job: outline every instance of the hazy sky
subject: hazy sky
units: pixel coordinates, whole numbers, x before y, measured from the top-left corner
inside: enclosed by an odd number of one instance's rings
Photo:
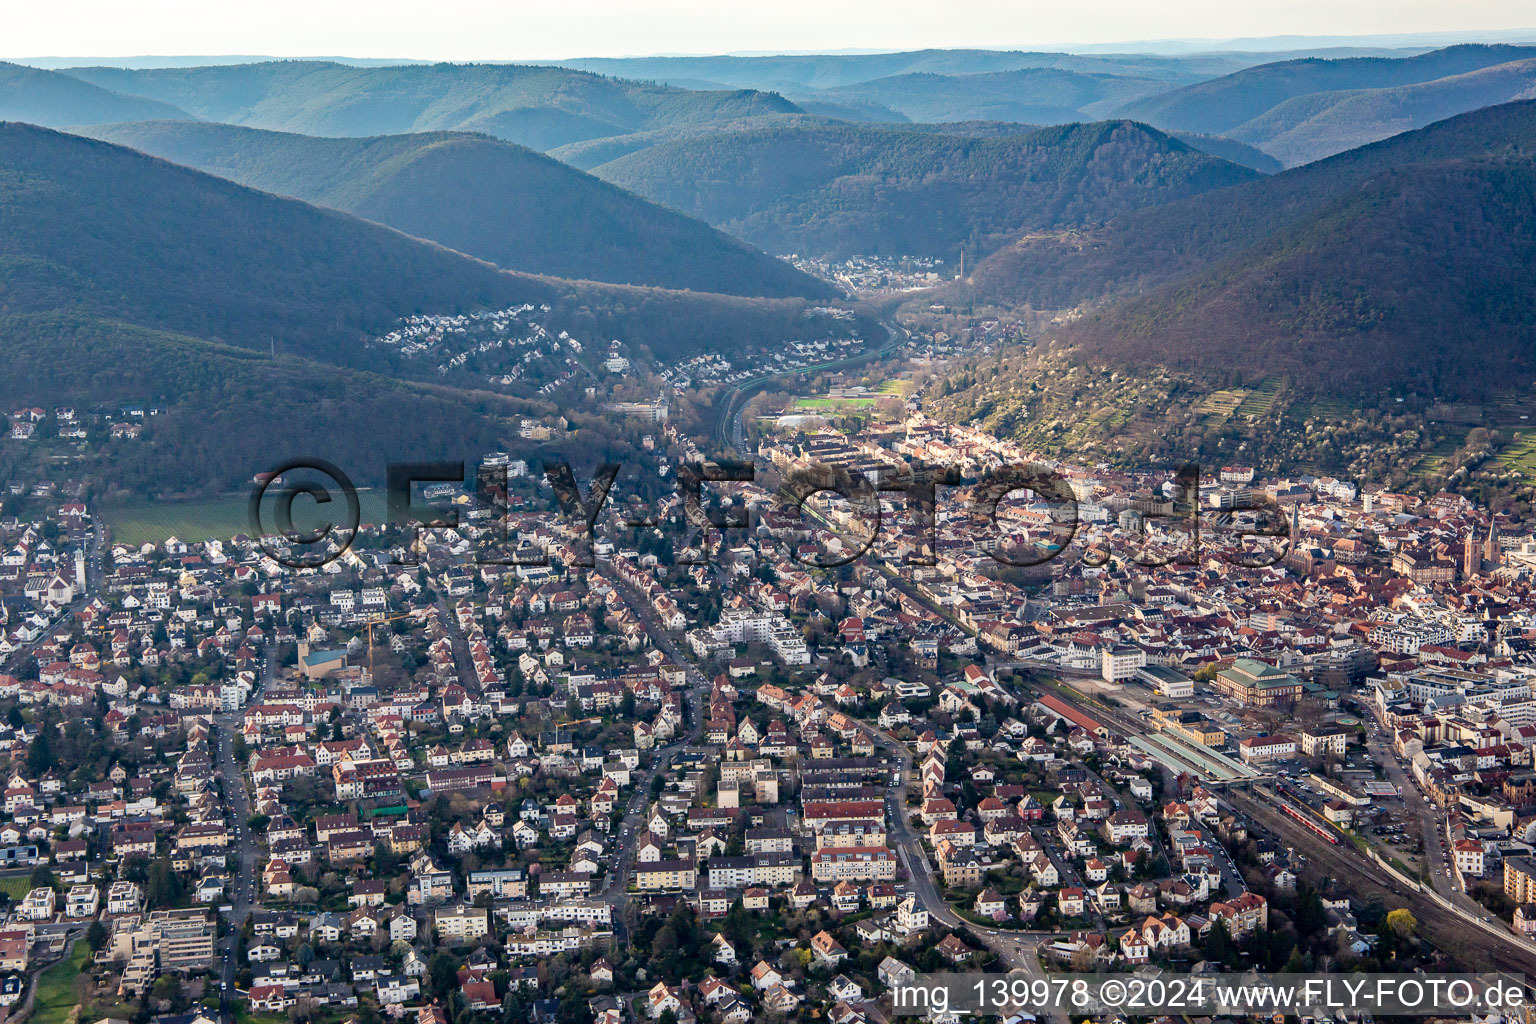
[[[103,56],[209,54],[334,55],[459,60],[526,59],[671,53],[956,47],[1018,48],[1141,40],[1287,35],[1342,35],[1510,29],[1536,24],[1529,0],[1126,0],[770,0],[644,0],[255,0],[134,0],[60,0],[28,4],[9,0],[0,49],[7,56]]]

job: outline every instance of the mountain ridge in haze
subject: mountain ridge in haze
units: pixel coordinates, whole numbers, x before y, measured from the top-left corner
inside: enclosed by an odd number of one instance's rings
[[[320,136],[376,136],[446,130],[479,132],[541,150],[583,140],[678,124],[699,123],[763,113],[793,113],[799,109],[779,95],[749,90],[700,92],[611,78],[555,66],[438,64],[362,67],[315,62],[285,61],[259,64],[160,69],[74,68],[59,72],[126,95],[143,96],[174,104],[203,120]]]
[[[91,126],[80,133],[124,145],[257,188],[361,216],[514,270],[561,277],[741,295],[830,297],[832,288],[702,223],[668,210],[534,151],[482,135],[445,132],[363,138],[322,138],[203,122],[158,122]]]
[[[665,141],[593,167],[598,176],[711,223],[770,252],[818,255],[887,254],[949,255],[963,245],[973,253],[988,252],[1021,231],[1096,223],[1132,209],[1252,179],[1256,172],[1204,153],[1147,127],[1124,122],[1055,126],[1022,133],[971,137],[928,128],[807,121],[777,121],[736,131]]]
[[[150,119],[193,119],[192,115],[170,104],[155,100],[121,94],[59,72],[0,62],[0,121],[19,121],[57,128],[99,121]]]
[[[262,467],[235,453],[270,459],[321,453],[340,462],[364,457],[376,472],[388,459],[435,457],[510,436],[505,414],[528,405],[404,361],[392,348],[367,343],[410,315],[462,313],[528,303],[549,305],[548,324],[583,338],[617,339],[664,358],[702,350],[726,352],[804,335],[808,305],[803,300],[743,298],[579,282],[518,274],[358,218],[265,193],[112,144],[22,124],[0,123],[0,330],[12,371],[0,385],[0,398],[17,404],[75,404],[91,410],[128,398],[164,402],[168,411],[152,425],[157,447],[117,452],[102,472],[122,483],[173,489],[230,487]]]
[[[1483,106],[1524,98],[1519,88],[1499,88],[1493,79],[1474,75],[1504,65],[1536,59],[1536,47],[1464,44],[1407,57],[1311,58],[1263,64],[1122,105],[1113,112],[1170,131],[1187,131],[1234,138],[1269,152],[1289,165],[1306,162]],[[1413,106],[1415,96],[1424,111],[1418,116],[1401,116]]]

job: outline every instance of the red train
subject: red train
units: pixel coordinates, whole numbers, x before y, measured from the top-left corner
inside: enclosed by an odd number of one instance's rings
[[[1283,813],[1302,824],[1312,832],[1332,845],[1339,845],[1341,841],[1337,832],[1325,824],[1319,822],[1315,815],[1298,809],[1289,802],[1282,799],[1280,803],[1280,808]]]

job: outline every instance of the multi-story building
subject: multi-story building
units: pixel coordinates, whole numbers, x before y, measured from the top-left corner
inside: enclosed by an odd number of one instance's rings
[[[1330,730],[1324,729],[1317,730],[1303,729],[1297,733],[1299,751],[1307,757],[1344,757],[1346,748],[1348,733],[1341,729]]]
[[[773,887],[794,884],[800,874],[801,862],[799,858],[788,852],[771,852],[735,857],[718,856],[711,858],[708,864],[708,883],[711,889],[736,889],[751,886]]]
[[[1481,843],[1470,839],[1463,839],[1453,843],[1453,854],[1455,867],[1461,874],[1480,878],[1484,872],[1484,848]]]
[[[474,941],[487,935],[489,931],[489,913],[483,908],[456,904],[452,906],[438,908],[434,914],[434,924],[441,938],[458,943]]]
[[[1231,698],[1249,706],[1272,706],[1297,700],[1301,693],[1301,683],[1296,678],[1266,663],[1246,658],[1237,658],[1232,665],[1218,671],[1212,684],[1218,691]]]
[[[885,847],[856,847],[825,847],[812,854],[812,878],[817,882],[835,883],[841,881],[888,881],[895,878],[897,857],[894,851]]]
[[[65,915],[69,918],[90,918],[95,916],[99,903],[99,890],[95,884],[79,884],[71,886],[65,897]]]
[[[1238,743],[1240,755],[1244,761],[1252,763],[1295,756],[1297,749],[1296,741],[1284,733],[1246,738]]]
[[[119,880],[112,883],[107,891],[106,913],[110,915],[118,915],[139,913],[142,907],[142,897],[138,886],[130,880]]]
[[[525,899],[528,894],[528,882],[526,873],[521,869],[482,870],[469,872],[468,880],[468,889],[471,900],[483,893],[490,893],[495,899]]]
[[[681,860],[659,860],[652,862],[639,864],[636,869],[636,886],[643,891],[668,890],[692,890],[697,884],[697,869],[693,863]]]
[[[1101,677],[1110,682],[1120,682],[1135,677],[1138,671],[1146,665],[1146,654],[1143,649],[1134,645],[1122,644],[1104,646],[1101,652]]]
[[[1504,893],[1516,904],[1536,903],[1536,862],[1527,857],[1505,857],[1504,862]]]

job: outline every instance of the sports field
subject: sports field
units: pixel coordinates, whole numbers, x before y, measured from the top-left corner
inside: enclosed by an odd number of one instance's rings
[[[826,397],[814,398],[799,398],[793,404],[792,409],[796,411],[832,411],[842,409],[861,409],[873,407],[879,400],[875,397],[855,397],[833,398]]]
[[[102,506],[101,515],[110,527],[113,542],[134,545],[161,542],[172,536],[187,542],[229,538],[237,534],[251,534],[247,495],[241,495],[180,502],[144,502]],[[300,496],[293,503],[294,526],[301,531],[323,526],[326,520],[340,521],[327,510],[324,514],[309,498]],[[362,523],[378,523],[385,519],[387,503],[385,491],[381,489],[359,490],[359,505]]]

